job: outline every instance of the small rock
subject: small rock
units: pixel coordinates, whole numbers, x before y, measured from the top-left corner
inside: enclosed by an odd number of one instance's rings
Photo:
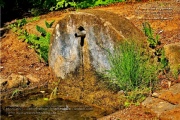
[[[18,72],[19,75],[24,75],[24,72]]]
[[[46,92],[44,91],[39,91],[43,94]]]
[[[39,67],[35,69],[37,71],[41,69],[43,67]]]
[[[118,95],[124,95],[124,91],[123,90],[119,90],[121,91],[118,91]]]
[[[0,66],[0,71],[2,71],[4,67],[2,66]]]
[[[152,97],[158,97],[160,95],[158,93],[154,92],[152,95]]]

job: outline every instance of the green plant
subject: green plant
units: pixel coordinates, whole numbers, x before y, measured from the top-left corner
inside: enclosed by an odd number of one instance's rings
[[[22,39],[22,38],[25,39],[25,43],[26,41],[29,45],[30,43],[30,47],[35,49],[38,54],[39,54],[40,58],[43,58],[47,64],[48,62],[48,52],[49,48],[50,36],[52,35],[43,28],[37,25],[36,26],[36,30],[41,33],[41,36],[39,36],[32,34],[27,33],[26,29],[23,34],[19,37]],[[54,21],[53,21],[49,23],[46,21],[45,20],[46,27],[49,28],[53,25]]]
[[[29,44],[32,49],[33,47],[38,54],[39,54],[40,58],[43,58],[44,59],[47,64],[48,62],[48,55],[49,43],[51,34],[48,32],[43,28],[37,25],[36,26],[36,30],[41,33],[41,36],[38,36],[34,34],[29,34],[27,31],[27,30],[22,29],[22,25],[23,26],[29,22],[35,21],[39,19],[39,17],[34,17],[34,18],[28,21],[27,20],[27,19],[18,20],[14,23],[9,25],[8,27],[12,29],[14,33],[15,32],[19,37],[18,38],[23,40]],[[56,21],[49,22],[49,24],[46,20],[45,23],[45,24],[47,28],[51,28],[53,24]]]
[[[141,102],[145,100],[145,99],[148,95],[149,93],[149,89],[147,88],[143,88],[139,89],[137,88],[132,91],[126,93],[126,97],[127,99],[125,103],[125,107],[129,107],[126,105],[133,105],[131,104],[136,105],[140,105]]]
[[[57,10],[63,8],[72,7],[77,8],[77,2],[76,2],[73,0],[72,1],[66,0],[57,0],[56,3],[56,5],[51,7],[50,10],[53,11],[54,9]]]
[[[18,95],[21,90],[17,89],[15,89],[12,94],[10,98],[12,99],[13,98],[17,95]]]
[[[152,48],[156,48],[156,46],[160,44],[159,37],[159,35],[156,35],[154,38],[154,35],[153,30],[148,22],[144,22],[143,25],[143,29],[145,34],[148,38],[147,39],[150,45],[148,45]]]
[[[50,100],[53,99],[54,96],[56,96],[58,88],[57,85],[53,90],[51,94],[50,95],[50,99],[49,97]]]
[[[13,30],[13,32],[15,32],[20,28],[29,22],[27,20],[26,18],[22,18],[24,19],[17,20],[13,23],[8,25],[8,29],[9,28]]]
[[[168,59],[166,58],[164,49],[160,47],[159,35],[156,35],[156,37],[153,36],[155,36],[153,32],[153,30],[148,22],[144,22],[146,23],[143,23],[143,28],[144,32],[147,37],[147,39],[150,45],[148,46],[156,51],[154,52],[155,58],[157,58],[160,63],[161,68],[158,70],[163,71],[165,71],[163,70],[169,69],[168,63]]]
[[[5,4],[6,3],[2,0],[0,0],[0,7],[2,7],[3,8]]]
[[[161,53],[159,60],[160,59],[161,66],[163,66],[160,68],[165,69],[166,69],[167,66],[168,68],[168,59],[166,58],[164,49],[161,49],[160,53]]]
[[[47,28],[51,28],[53,24],[55,21],[54,19],[53,21],[49,23],[46,21],[45,20],[45,24]]]
[[[57,95],[58,89],[61,79],[57,79],[59,80],[53,82],[54,88],[51,93],[50,95],[50,99],[49,97],[50,101],[52,99]]]
[[[135,43],[125,41],[121,43],[115,48],[113,53],[110,53],[109,51],[109,60],[111,67],[110,71],[109,69],[107,75],[110,80],[111,83],[116,84],[118,85],[120,89],[126,91],[126,92],[135,90],[136,89],[142,89],[147,87],[151,89],[152,89],[154,83],[156,79],[156,76],[157,68],[155,64],[150,62],[150,58],[147,56],[146,55],[142,56],[142,52],[139,45]]]
[[[25,25],[30,22],[36,21],[40,19],[39,17],[33,17],[32,19],[28,20],[26,19],[28,18],[25,18],[17,20],[13,23],[8,25],[8,28],[12,29],[16,29],[13,31],[15,32],[19,29]]]
[[[123,106],[127,107],[132,104],[137,105],[138,105],[154,90],[157,84],[157,76],[159,69],[159,68],[156,62],[152,61],[150,57],[149,58],[149,53],[143,49],[141,49],[141,45],[131,41],[123,41],[115,47],[113,52],[108,52],[110,56],[108,56],[111,69],[107,71],[107,73],[106,77],[108,77],[109,81],[110,84],[114,84],[118,86],[120,90],[123,90],[125,94],[126,99],[127,99]]]
[[[178,75],[180,74],[178,70],[178,68],[173,68],[172,70],[172,74],[175,79],[178,79]]]

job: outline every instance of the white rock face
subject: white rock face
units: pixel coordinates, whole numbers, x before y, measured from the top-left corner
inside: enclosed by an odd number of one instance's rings
[[[110,65],[108,61],[107,50],[113,52],[114,47],[116,42],[121,40],[125,38],[136,38],[143,35],[135,26],[126,19],[115,14],[107,12],[101,11],[86,11],[84,12],[74,12],[69,14],[59,21],[55,28],[54,33],[52,37],[50,45],[49,58],[49,65],[54,71],[56,76],[65,79],[68,74],[84,75],[85,71],[93,71],[102,73],[106,70],[110,70]],[[84,29],[86,34],[84,38],[76,36],[78,29],[80,26]],[[111,19],[107,16],[110,15]],[[114,21],[116,23],[111,23]],[[138,38],[141,39],[143,38]]]

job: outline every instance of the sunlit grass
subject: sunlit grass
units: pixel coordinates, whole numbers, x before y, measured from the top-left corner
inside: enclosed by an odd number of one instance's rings
[[[132,91],[138,89],[148,88],[152,89],[153,85],[156,81],[157,71],[157,65],[150,61],[150,58],[145,54],[144,53],[139,45],[135,43],[125,41],[121,43],[115,48],[113,53],[110,53],[109,51],[109,60],[111,67],[111,68],[108,72],[108,76],[112,84],[117,84],[120,89],[129,92],[127,91]]]

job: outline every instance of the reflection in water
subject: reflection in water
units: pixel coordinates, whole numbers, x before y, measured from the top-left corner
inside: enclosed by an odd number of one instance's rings
[[[26,99],[22,99],[10,100],[2,101],[1,108],[2,117],[1,115],[2,120],[94,120],[102,116],[103,111],[96,108],[93,108],[89,106],[79,103],[69,101],[65,100],[59,99],[48,100],[48,98],[42,98],[44,97],[38,98],[33,98],[31,95],[31,98]]]

